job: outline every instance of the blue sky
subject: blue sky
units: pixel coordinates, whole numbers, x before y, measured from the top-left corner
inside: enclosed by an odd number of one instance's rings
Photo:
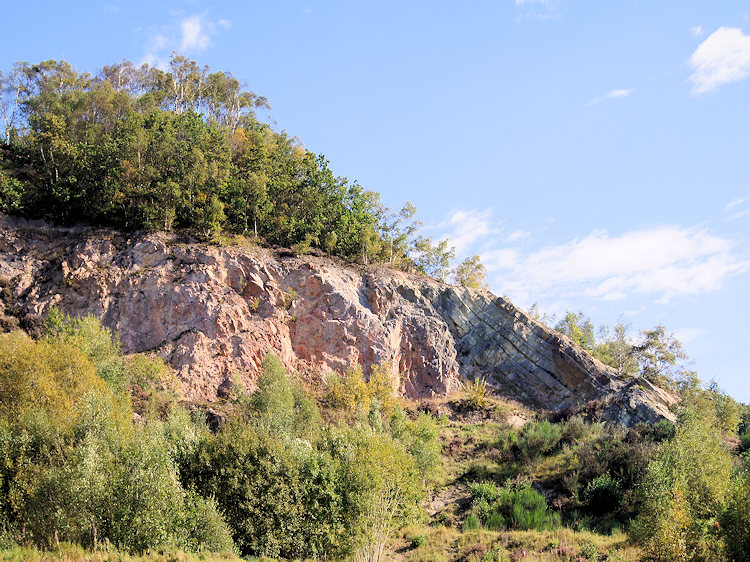
[[[746,361],[750,268],[750,1],[689,1],[503,0],[464,2],[241,2],[115,0],[70,2],[11,3],[3,8],[4,26],[0,68],[8,70],[13,62],[64,58],[87,72],[123,59],[163,64],[174,49],[216,70],[228,70],[270,101],[276,126],[298,136],[310,150],[327,155],[334,171],[381,193],[385,202],[396,209],[407,200],[416,204],[428,234],[451,237],[461,258],[478,252],[489,269],[492,289],[525,309],[534,302],[550,313],[582,309],[597,324],[631,323],[634,332],[662,323],[680,338],[704,381],[714,378],[733,396],[750,403]]]

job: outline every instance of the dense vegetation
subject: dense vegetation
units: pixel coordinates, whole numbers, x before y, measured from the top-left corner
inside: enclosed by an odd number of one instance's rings
[[[122,355],[117,338],[92,318],[73,319],[52,311],[38,340],[19,332],[0,334],[0,549],[3,556],[27,559],[43,551],[84,553],[80,557],[137,555],[156,551],[290,559],[430,559],[503,560],[522,557],[531,549],[540,560],[709,560],[750,558],[750,452],[750,410],[722,392],[714,382],[705,387],[688,365],[680,343],[660,325],[631,338],[625,325],[598,331],[584,314],[569,312],[558,322],[532,309],[532,316],[553,326],[624,377],[647,380],[681,394],[679,421],[626,429],[599,423],[596,403],[574,411],[535,414],[493,397],[483,380],[468,382],[461,395],[414,404],[395,398],[390,365],[375,366],[367,379],[357,364],[313,390],[268,354],[254,395],[238,387],[219,405],[222,423],[210,422],[201,406],[179,402],[177,379],[159,359]],[[125,62],[106,67],[96,76],[79,73],[66,62],[20,63],[0,79],[0,107],[4,121],[0,159],[0,211],[72,224],[81,221],[123,229],[176,230],[213,241],[227,232],[305,253],[315,248],[349,260],[417,270],[470,287],[486,287],[486,271],[476,255],[450,270],[454,253],[447,241],[422,238],[411,203],[395,213],[382,205],[377,194],[332,173],[327,161],[256,117],[269,102],[244,88],[230,73],[216,72],[174,54],[167,71]]]
[[[357,553],[381,553],[392,529],[417,517],[426,481],[439,459],[435,421],[427,415],[410,420],[395,401],[385,368],[365,382],[357,368],[330,386],[328,415],[338,420],[324,423],[318,404],[295,377],[290,377],[273,355],[266,357],[258,392],[249,397],[239,389],[232,398],[232,415],[215,434],[208,430],[205,417],[178,404],[173,378],[161,361],[141,356],[126,358],[120,353],[116,339],[93,318],[76,320],[54,313],[46,320],[45,335],[36,342],[21,332],[0,335],[0,525],[6,545],[18,542],[49,548],[66,541],[91,549],[112,547],[136,553],[165,547],[193,551],[224,551],[277,558],[345,558]],[[337,406],[342,390],[348,402]]]
[[[390,366],[376,366],[367,381],[356,364],[341,375],[332,374],[315,394],[268,354],[257,392],[248,396],[240,386],[219,407],[224,420],[211,430],[201,409],[178,401],[175,378],[160,360],[138,355],[127,358],[120,352],[117,338],[92,318],[73,319],[52,311],[38,341],[20,332],[0,334],[0,545],[9,556],[30,557],[37,547],[59,552],[82,547],[89,552],[215,552],[288,559],[342,559],[385,560],[398,555],[405,559],[504,559],[520,548],[534,548],[542,560],[601,559],[709,560],[726,558],[745,559],[750,551],[747,523],[748,458],[738,454],[750,446],[750,411],[716,389],[698,384],[682,390],[683,403],[677,426],[666,421],[629,430],[597,423],[595,411],[553,412],[545,419],[492,397],[481,380],[467,385],[462,395],[414,404],[396,399]],[[428,508],[425,499],[450,498],[442,507]],[[523,425],[509,423],[510,415],[527,419]],[[731,401],[732,420],[724,414]]]
[[[291,247],[300,254],[315,249],[363,263],[379,262],[423,272],[445,281],[455,252],[446,240],[435,241],[420,235],[415,207],[407,202],[400,211],[392,211],[381,203],[379,194],[334,174],[324,156],[313,154],[285,132],[277,132],[255,114],[270,109],[267,100],[244,88],[232,74],[199,67],[196,62],[174,54],[167,71],[145,65],[138,67],[127,61],[105,67],[95,76],[79,72],[67,62],[50,60],[38,64],[18,63],[7,74],[0,73],[0,105],[5,127],[0,133],[0,212],[46,219],[65,224],[85,222],[128,230],[184,230],[209,240],[223,233],[251,236],[268,244]],[[480,287],[485,271],[476,257],[468,259],[457,272],[455,281]]]

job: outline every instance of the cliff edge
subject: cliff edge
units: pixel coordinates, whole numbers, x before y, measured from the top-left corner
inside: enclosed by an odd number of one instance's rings
[[[93,314],[119,333],[125,352],[155,352],[176,370],[186,400],[214,400],[236,382],[252,389],[265,354],[272,349],[289,369],[315,377],[329,370],[342,371],[352,364],[389,363],[400,382],[399,392],[414,399],[456,391],[463,380],[484,376],[497,393],[539,409],[575,408],[595,400],[605,405],[605,418],[628,425],[674,417],[670,410],[676,397],[644,381],[622,381],[611,368],[597,361],[564,336],[536,322],[507,301],[486,291],[458,287],[382,267],[359,267],[320,257],[280,257],[270,250],[253,247],[222,247],[180,242],[176,236],[164,234],[126,234],[84,227],[68,228],[0,215],[0,280],[5,286],[0,311],[0,326],[33,328],[53,305],[72,315]]]

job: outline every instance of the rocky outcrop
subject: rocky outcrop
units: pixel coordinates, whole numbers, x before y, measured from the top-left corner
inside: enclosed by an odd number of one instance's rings
[[[84,228],[56,228],[44,223],[0,216],[0,280],[6,280],[8,306],[28,326],[54,306],[74,315],[94,314],[107,326],[118,331],[125,352],[155,352],[176,370],[186,399],[210,401],[235,382],[253,389],[262,359],[272,349],[289,369],[314,377],[327,370],[341,371],[353,364],[389,363],[400,383],[400,392],[413,398],[451,393],[466,379],[484,376],[497,392],[541,409],[574,408],[593,400],[615,399],[607,414],[628,424],[669,416],[670,395],[656,388],[628,384],[563,336],[534,321],[509,302],[484,291],[451,286],[430,279],[380,267],[357,267],[321,257],[283,258],[258,247],[219,247],[183,242],[167,234],[129,235]]]

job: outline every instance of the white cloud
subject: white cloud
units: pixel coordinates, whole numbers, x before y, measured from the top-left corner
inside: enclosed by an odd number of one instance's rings
[[[529,237],[532,234],[529,232],[520,230],[516,230],[506,237],[506,242],[515,242]]]
[[[633,231],[612,237],[605,231],[596,231],[583,238],[568,243],[542,248],[524,255],[519,250],[501,249],[483,252],[482,258],[492,276],[493,286],[507,288],[522,302],[542,296],[548,298],[554,295],[581,295],[604,300],[619,300],[635,294],[646,295],[661,302],[666,302],[673,298],[698,294],[718,289],[727,278],[750,269],[750,260],[737,255],[731,241],[712,234],[705,229],[663,226]]]
[[[210,37],[202,16],[195,15],[184,19],[180,23],[181,36],[180,51],[189,51],[194,50],[201,51],[206,49],[210,44]]]
[[[607,99],[621,98],[629,96],[635,89],[614,89],[609,92],[603,96],[596,98],[593,100],[586,104],[586,106],[591,106],[596,104]]]
[[[516,5],[528,4],[535,3],[546,4],[550,0],[515,0]]]
[[[499,231],[491,225],[490,218],[492,212],[491,208],[484,211],[470,210],[461,210],[453,211],[448,220],[440,225],[443,228],[449,228],[450,230],[447,234],[450,244],[455,247],[457,256],[464,255],[471,245],[479,239],[496,233]]]
[[[744,210],[735,213],[729,216],[726,220],[730,222],[750,214],[750,210]]]
[[[704,35],[704,31],[702,25],[696,25],[698,26],[691,27],[690,30],[691,34],[695,37],[699,37],[703,35]]]
[[[741,197],[731,200],[725,207],[725,212],[729,212],[730,211],[734,208],[742,204],[746,201],[746,197]]]
[[[173,20],[171,24],[148,30],[148,35],[145,45],[145,52],[142,62],[165,69],[168,65],[169,52],[174,51],[179,51],[183,53],[194,53],[206,50],[212,43],[212,39],[222,30],[229,29],[233,23],[225,18],[213,21],[207,19],[205,14],[196,14]]]
[[[698,94],[705,93],[715,89],[721,85],[741,80],[750,74],[750,36],[744,35],[741,29],[721,27],[702,42],[691,56],[689,62],[694,71],[690,78],[693,85],[693,93]]]
[[[727,214],[731,212],[732,214],[726,218],[726,222],[730,222],[750,214],[750,210],[745,209],[741,210],[738,210],[738,207],[743,206],[748,199],[745,197],[740,197],[733,200],[726,204],[724,210]]]
[[[684,345],[686,345],[699,340],[709,332],[705,329],[701,328],[694,328],[687,327],[676,330],[673,335]]]

